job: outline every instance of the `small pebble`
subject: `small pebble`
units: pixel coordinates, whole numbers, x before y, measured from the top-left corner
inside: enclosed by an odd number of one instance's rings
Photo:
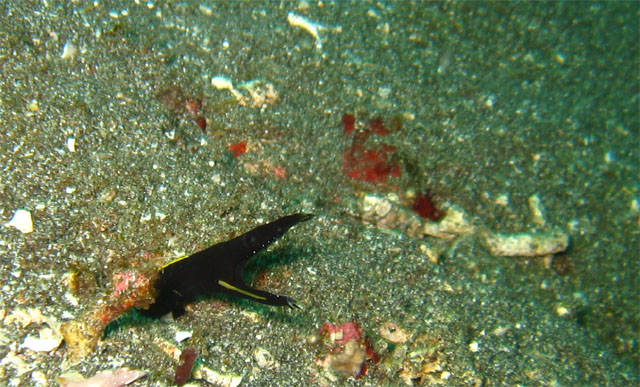
[[[26,210],[20,209],[15,212],[13,218],[5,225],[9,227],[13,227],[17,229],[23,233],[31,233],[33,230],[33,224],[31,216],[31,212]]]
[[[69,152],[74,153],[75,153],[75,138],[73,137],[69,137],[67,140],[67,144],[66,144],[69,151]]]
[[[188,331],[179,331],[175,333],[175,339],[177,342],[181,342],[192,337],[192,332]]]
[[[258,347],[254,352],[254,357],[257,363],[260,368],[270,368],[275,365],[275,361],[273,357],[270,352],[263,348]]]
[[[63,50],[63,52],[61,56],[61,58],[66,59],[71,59],[75,57],[77,55],[78,51],[77,47],[72,44],[68,42],[64,45]]]

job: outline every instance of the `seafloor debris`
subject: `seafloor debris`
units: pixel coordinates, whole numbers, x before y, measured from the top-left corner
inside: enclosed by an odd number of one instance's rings
[[[234,96],[237,100],[241,100],[243,97],[240,92],[236,90],[231,79],[224,76],[218,75],[211,78],[211,83],[216,89],[221,90],[229,90]]]
[[[566,250],[569,243],[569,236],[563,231],[558,228],[555,228],[547,232],[529,232],[506,234],[487,231],[485,234],[485,241],[490,253],[495,256],[543,256],[558,253]]]
[[[67,360],[72,363],[78,362],[91,353],[99,340],[107,324],[115,319],[131,307],[146,307],[154,301],[151,281],[157,273],[154,267],[149,273],[137,272],[115,273],[113,279],[113,289],[101,300],[95,303],[90,310],[79,319],[62,323],[59,328],[67,347]]]
[[[330,369],[346,376],[351,376],[358,378],[362,375],[365,364],[366,354],[365,348],[357,340],[350,340],[340,347],[339,351],[328,354],[320,363],[325,369]]]
[[[138,370],[130,370],[127,368],[122,368],[112,371],[102,371],[88,379],[84,379],[79,373],[67,373],[60,375],[57,379],[62,387],[118,387],[127,385],[141,378],[146,375],[146,372]]]
[[[205,380],[207,382],[216,386],[227,387],[236,387],[240,385],[242,381],[242,376],[236,374],[230,373],[225,374],[217,372],[205,366],[199,366],[193,373],[193,379]]]
[[[445,216],[438,222],[425,221],[423,224],[423,233],[432,236],[443,239],[451,239],[456,237],[475,233],[478,230],[473,221],[463,208],[455,204],[450,204],[446,210]]]
[[[372,134],[381,136],[385,136],[392,132],[385,127],[381,118],[374,118],[369,121],[369,126],[365,129],[359,130],[353,137],[351,145],[345,148],[343,154],[343,173],[352,179],[367,181],[373,183],[385,183],[388,176],[398,177],[401,173],[400,165],[391,159],[396,148],[385,143],[381,143],[375,146],[371,145],[367,145],[367,141]],[[354,131],[355,123],[355,118],[350,115],[344,115],[342,120],[344,132],[349,135]]]
[[[181,364],[177,367],[176,372],[174,379],[174,383],[178,385],[178,386],[182,386],[186,383],[190,376],[197,356],[195,349],[191,348],[185,348],[180,355],[180,360]]]
[[[329,334],[329,340],[338,344],[343,344],[349,341],[354,340],[359,340],[362,336],[361,328],[358,323],[354,322],[346,322],[340,325],[335,325],[329,322],[327,322],[322,325],[321,332],[325,332]]]
[[[187,339],[191,338],[193,333],[190,331],[177,331],[175,334],[175,339],[177,342],[181,342]]]
[[[423,233],[422,227],[422,223],[418,215],[412,211],[402,206],[396,202],[397,198],[394,194],[393,197],[385,197],[373,194],[364,194],[359,202],[362,218],[365,222],[370,223],[382,228],[395,230],[416,237],[421,237]]]
[[[232,155],[236,158],[243,154],[247,152],[247,144],[246,140],[244,140],[239,142],[228,145],[228,148]]]
[[[79,51],[77,47],[73,44],[69,42],[66,42],[64,46],[62,51],[61,58],[66,59],[72,59],[77,55]]]
[[[294,27],[299,27],[306,31],[313,36],[315,40],[315,44],[317,49],[322,49],[322,41],[319,35],[319,31],[325,29],[325,27],[318,23],[312,21],[302,16],[301,16],[289,11],[287,19],[290,25]]]
[[[254,358],[260,368],[265,368],[270,369],[274,368],[278,365],[272,354],[264,348],[258,347],[253,351]]]
[[[32,324],[38,324],[45,323],[49,326],[41,328],[37,336],[29,335],[23,341],[21,348],[26,348],[36,352],[49,352],[54,350],[59,347],[63,339],[60,332],[60,323],[53,317],[42,315],[41,310],[36,308],[24,309],[18,308],[13,310],[10,314],[5,317],[5,312],[3,309],[0,318],[5,325],[14,324],[20,325],[23,329]]]
[[[186,105],[186,100],[183,89],[176,85],[171,85],[158,93],[156,97],[166,108],[176,113],[181,113],[185,111]]]
[[[26,328],[28,326],[33,323],[40,323],[44,322],[46,318],[38,308],[31,308],[27,309],[19,308],[15,308],[4,318],[3,322],[5,325],[14,324],[19,324],[22,328]]]
[[[418,195],[413,199],[412,206],[412,210],[417,213],[420,217],[434,221],[438,221],[443,217],[445,213],[435,205],[433,198],[430,192],[428,190]]]
[[[380,335],[387,340],[394,343],[400,344],[406,342],[409,337],[409,335],[395,323],[391,322],[385,322],[379,329]]]
[[[419,385],[425,385],[442,384],[451,375],[444,370],[446,363],[441,354],[441,341],[425,334],[420,334],[413,340],[403,343],[399,343],[394,345],[389,353],[385,357],[381,365],[382,368],[386,369],[387,374],[397,374],[408,386]]]
[[[19,376],[31,371],[37,366],[31,362],[27,362],[23,360],[24,355],[16,352],[16,350],[10,349],[8,353],[0,360],[0,372],[1,372],[10,368],[14,370],[17,376]]]
[[[59,347],[62,342],[62,337],[59,332],[53,329],[49,328],[44,328],[39,331],[38,337],[30,336],[32,335],[26,337],[21,347],[27,348],[33,351],[40,352],[49,352]]]
[[[200,114],[203,113],[202,101],[198,98],[186,97],[182,88],[176,85],[171,85],[157,94],[156,97],[166,108],[176,114],[181,114],[188,113],[194,121],[203,131],[206,130],[206,118]]]
[[[343,131],[344,129],[345,134],[352,134],[355,128],[355,124],[356,120],[354,115],[347,113],[345,113],[342,117]]]
[[[272,83],[260,79],[256,79],[240,84],[239,87],[245,90],[249,93],[249,97],[244,97],[239,100],[239,104],[244,106],[248,105],[255,108],[264,108],[268,105],[273,105],[279,100],[279,95]]]
[[[443,218],[436,222],[427,219],[423,221],[415,212],[399,203],[399,198],[394,194],[383,196],[372,194],[364,194],[359,204],[363,220],[382,228],[395,230],[416,237],[421,237],[425,234],[443,239],[451,239],[457,236],[474,233],[475,227],[471,219],[462,208],[456,205],[450,205],[447,209]]]
[[[443,239],[452,239],[456,237],[467,235],[473,235],[481,238],[491,254],[495,256],[546,256],[564,251],[569,247],[569,237],[567,233],[558,227],[547,228],[543,231],[537,231],[514,233],[501,233],[492,231],[482,224],[481,220],[472,218],[459,206],[452,203],[448,206],[444,217],[437,222],[421,219],[410,210],[402,205],[394,193],[385,197],[372,194],[364,194],[359,203],[362,219],[367,222],[382,228],[395,230],[416,237],[428,235]],[[539,198],[535,194],[529,201],[533,224],[540,226],[546,225],[543,208]],[[428,250],[430,255],[434,252],[425,248],[422,250]],[[437,261],[430,256],[430,260]]]
[[[536,228],[541,229],[529,232],[509,233],[500,233],[489,230],[484,230],[483,235],[486,246],[492,255],[499,256],[524,256],[528,257],[541,256],[549,256],[553,254],[565,251],[569,245],[569,237],[567,233],[558,227],[547,227],[547,223],[545,217],[545,211],[540,198],[536,193],[528,198],[528,203],[532,222]]]
[[[272,83],[259,79],[251,80],[240,84],[238,88],[244,89],[250,95],[246,96],[233,86],[233,82],[230,78],[218,75],[213,77],[211,80],[212,85],[219,90],[229,90],[241,106],[250,106],[256,108],[263,108],[269,105],[275,104],[279,98],[279,95]]]
[[[367,337],[363,336],[359,324],[354,322],[347,322],[340,325],[336,325],[326,322],[321,329],[321,333],[328,333],[328,338],[329,352],[324,358],[317,361],[317,364],[323,367],[327,370],[333,371],[345,376],[350,376],[357,379],[365,375],[367,368],[367,360],[377,363],[379,359]]]
[[[8,227],[13,227],[17,229],[23,233],[31,233],[33,230],[33,224],[30,211],[22,209],[18,209],[14,214],[12,218],[9,222],[5,224]]]
[[[200,364],[193,370],[192,379],[204,380],[216,386],[233,387],[240,385],[243,376],[231,373],[224,374],[211,369],[204,365]],[[160,350],[176,361],[180,361],[183,351],[170,342],[160,338],[155,338],[154,342]]]

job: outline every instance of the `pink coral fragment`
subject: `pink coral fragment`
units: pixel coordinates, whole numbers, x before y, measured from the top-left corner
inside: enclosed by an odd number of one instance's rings
[[[329,322],[325,322],[321,328],[320,333],[328,332],[330,353],[316,363],[327,369],[330,369],[344,375],[351,376],[358,379],[365,375],[367,371],[367,361],[378,362],[379,358],[377,354],[374,350],[368,337],[363,336],[361,326],[355,322],[346,322],[340,325],[335,325]]]
[[[322,325],[321,331],[327,331],[332,339],[337,344],[343,344],[351,340],[359,340],[362,336],[362,332],[360,327],[357,322],[346,322],[341,325],[335,325],[331,323],[327,322]]]
[[[123,271],[124,272],[119,272],[114,275],[114,282],[115,282],[113,295],[117,297],[121,295],[129,286],[135,278],[135,276],[129,272]]]
[[[146,372],[138,370],[130,370],[126,368],[122,368],[114,371],[102,371],[88,379],[80,381],[71,381],[63,380],[60,384],[64,387],[119,387],[127,385],[141,378],[146,375]]]

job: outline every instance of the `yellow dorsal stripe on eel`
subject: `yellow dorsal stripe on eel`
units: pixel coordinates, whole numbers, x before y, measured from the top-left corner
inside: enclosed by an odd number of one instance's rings
[[[189,257],[190,256],[184,255],[183,255],[167,263],[162,266],[161,265],[161,269],[164,269],[169,266],[177,262]]]

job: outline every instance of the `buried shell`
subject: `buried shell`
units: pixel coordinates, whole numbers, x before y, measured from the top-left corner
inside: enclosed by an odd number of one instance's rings
[[[379,329],[380,335],[387,340],[394,343],[402,343],[406,342],[409,336],[406,332],[399,327],[396,323],[390,322],[385,322]]]

